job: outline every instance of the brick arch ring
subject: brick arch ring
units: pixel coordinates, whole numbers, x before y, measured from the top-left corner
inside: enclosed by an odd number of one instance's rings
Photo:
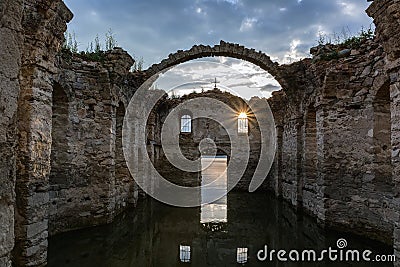
[[[194,45],[190,50],[179,50],[175,53],[170,54],[167,59],[163,59],[159,64],[154,64],[146,70],[144,72],[145,80],[176,65],[196,59],[219,56],[230,57],[247,61],[256,65],[270,74],[279,82],[283,89],[287,88],[287,83],[281,74],[280,66],[277,62],[273,62],[269,56],[261,51],[257,51],[254,49],[249,49],[242,45],[226,42],[221,40],[219,44],[214,46],[204,45]]]

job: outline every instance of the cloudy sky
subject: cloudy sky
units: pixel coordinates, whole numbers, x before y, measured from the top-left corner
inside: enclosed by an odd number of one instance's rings
[[[317,44],[319,33],[329,34],[346,32],[357,33],[363,26],[369,28],[373,21],[364,13],[369,3],[365,0],[116,0],[112,1],[98,0],[64,0],[75,16],[73,20],[69,25],[69,32],[75,32],[79,45],[79,50],[86,50],[88,43],[93,40],[98,33],[101,39],[111,27],[119,44],[133,56],[139,58],[143,57],[145,69],[152,64],[159,62],[171,53],[181,49],[189,49],[195,44],[213,45],[218,44],[220,40],[241,44],[247,47],[262,51],[271,56],[273,60],[282,63],[290,63],[308,55],[309,48]],[[228,59],[216,59],[213,61],[223,63],[238,70],[244,71],[252,77],[253,81],[265,92],[267,88],[275,86],[274,82],[268,81],[261,77],[255,78],[253,74],[261,72],[249,64]]]

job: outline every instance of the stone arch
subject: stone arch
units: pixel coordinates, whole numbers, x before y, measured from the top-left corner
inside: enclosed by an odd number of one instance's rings
[[[382,186],[386,187],[392,185],[392,168],[391,157],[392,153],[391,134],[391,111],[390,88],[390,84],[386,81],[376,93],[373,104],[374,113],[373,120],[373,135],[374,157],[374,166],[375,164],[374,172],[375,182],[377,186]]]
[[[179,111],[179,118],[183,116],[184,115],[188,115],[192,117],[193,117],[193,112],[191,110],[187,109],[183,109]]]
[[[287,83],[280,72],[279,64],[272,61],[270,57],[261,51],[257,51],[254,49],[250,49],[238,44],[230,43],[221,40],[219,45],[216,45],[212,47],[208,45],[194,45],[190,50],[179,50],[175,53],[171,54],[165,59],[158,64],[153,64],[150,68],[145,71],[145,77],[149,78],[154,75],[160,72],[177,65],[192,60],[207,57],[224,56],[244,60],[253,63],[269,73],[280,83],[283,88],[288,88]]]

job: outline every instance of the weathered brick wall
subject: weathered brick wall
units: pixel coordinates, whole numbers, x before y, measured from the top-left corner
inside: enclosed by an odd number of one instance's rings
[[[23,10],[17,10],[21,2],[16,4],[6,1],[8,8],[15,5],[14,15],[18,18],[21,32],[23,36],[23,43],[17,45],[21,50],[21,63],[19,71],[19,80],[20,86],[17,115],[18,125],[18,141],[16,163],[17,180],[15,190],[16,194],[15,231],[14,264],[18,266],[35,265],[44,265],[47,259],[48,195],[48,177],[50,170],[51,124],[51,95],[52,89],[51,76],[58,71],[54,66],[55,56],[59,49],[63,40],[63,34],[66,29],[66,23],[71,20],[72,15],[62,1],[23,1]],[[11,52],[14,48],[9,47]]]
[[[276,196],[282,196],[283,166],[283,161],[282,163],[283,156],[282,152],[283,142],[283,123],[285,108],[287,105],[287,97],[285,93],[281,90],[272,93],[272,98],[268,99],[268,103],[274,116],[274,120],[276,128],[276,153],[272,167],[266,182],[267,184],[267,189],[271,190]]]
[[[283,131],[282,152],[282,197],[287,200],[291,202],[293,205],[297,205],[297,196],[298,198],[297,189],[298,185],[297,172],[298,165],[300,164],[298,157],[299,151],[299,146],[297,138],[299,129],[298,124],[298,120],[295,118],[287,121],[285,123]]]
[[[385,54],[381,46],[373,41],[366,41],[361,46],[350,51],[343,57],[327,61],[321,60],[318,51],[312,62],[308,59],[302,61],[307,70],[303,75],[298,75],[298,79],[304,79],[303,84],[311,84],[314,89],[309,91],[306,86],[285,90],[288,100],[283,121],[282,144],[278,149],[282,151],[281,159],[282,163],[282,197],[288,200],[294,205],[301,207],[321,220],[327,225],[347,231],[351,231],[390,243],[394,220],[392,211],[389,207],[393,189],[390,159],[391,155],[389,109],[390,100],[388,96],[388,76],[384,70]],[[299,63],[295,63],[293,67],[298,69]],[[302,93],[293,93],[297,90]]]
[[[390,78],[391,117],[391,134],[392,156],[394,187],[396,197],[391,200],[390,207],[395,219],[395,227],[393,237],[394,246],[397,258],[396,266],[400,266],[400,223],[399,218],[400,204],[400,200],[398,196],[399,191],[400,171],[400,130],[398,126],[400,122],[400,114],[399,110],[400,100],[399,94],[400,82],[400,34],[398,30],[400,26],[400,1],[376,0],[370,6],[367,10],[368,15],[372,17],[376,26],[377,40],[383,45],[384,49],[387,54],[385,67],[384,67]]]
[[[185,157],[190,160],[197,160],[200,156],[199,146],[201,141],[207,138],[213,140],[216,146],[218,154],[227,156],[229,161],[231,154],[231,147],[239,144],[233,144],[228,132],[223,125],[212,119],[200,118],[192,120],[192,132],[180,134],[179,142],[180,150]],[[249,109],[246,103],[241,99],[228,93],[224,93],[218,90],[214,90],[201,93],[193,93],[178,99],[164,99],[161,104],[157,107],[157,113],[163,113],[157,121],[157,146],[161,148],[161,130],[167,115],[175,108],[186,101],[197,98],[204,97],[215,99],[230,106],[234,111],[232,115],[234,123],[235,131],[237,131],[237,117],[240,111]],[[235,190],[248,191],[250,182],[260,159],[261,138],[259,126],[251,112],[249,114],[249,143],[250,153],[243,155],[243,160],[248,160],[248,165],[244,173],[242,178],[235,187]],[[165,178],[174,183],[184,186],[196,186],[200,185],[201,174],[182,171],[175,167],[170,163],[161,149],[161,153],[159,158],[156,162],[157,169]],[[216,115],[225,112],[217,107],[208,106],[207,108]],[[186,112],[191,112],[190,107],[188,107]],[[268,183],[264,183],[263,188],[265,189]],[[192,107],[198,111],[199,107]],[[176,118],[178,125],[180,118]],[[255,99],[248,102],[258,101]]]
[[[319,99],[318,108],[323,110],[321,119],[324,123],[321,130],[324,138],[321,170],[324,180],[324,190],[326,214],[325,218],[328,225],[335,226],[342,224],[343,229],[348,227],[356,232],[391,243],[391,234],[393,226],[392,218],[386,215],[387,199],[391,197],[392,179],[390,171],[388,175],[380,172],[379,168],[386,165],[390,168],[390,145],[378,139],[382,127],[378,123],[383,119],[378,117],[380,112],[377,108],[377,92],[384,87],[388,76],[382,71],[384,56],[382,49],[371,43],[366,43],[364,47],[365,51],[356,51],[361,53],[348,60],[328,69],[325,79],[325,83],[321,91],[318,95]],[[380,153],[386,154],[387,161],[381,162]],[[386,134],[390,138],[390,126],[386,124]],[[388,97],[386,103],[391,102]]]
[[[78,55],[74,55],[64,52],[59,58],[58,66],[60,73],[56,80],[53,92],[53,141],[51,161],[52,167],[50,175],[50,234],[109,222],[130,204],[135,204],[137,197],[134,186],[134,182],[126,165],[123,154],[122,133],[123,120],[128,99],[123,94],[121,85],[127,79],[129,67],[133,62],[131,57],[121,49],[115,49],[104,54],[103,62],[84,60]]]
[[[20,87],[18,79],[21,63],[23,40],[21,21],[23,8],[22,1],[0,1],[0,56],[1,60],[0,69],[0,149],[0,218],[0,266],[11,266],[11,252],[14,246],[14,217],[16,166],[15,162],[16,158],[15,151],[17,140],[16,129],[17,131],[17,103]]]
[[[0,108],[2,114],[1,119],[1,173],[6,176],[1,178],[0,205],[1,212],[0,265],[10,266],[10,249],[14,249],[14,264],[18,266],[29,264],[40,265],[46,263],[47,237],[47,204],[48,194],[46,190],[48,181],[49,159],[51,119],[51,114],[48,110],[51,106],[51,87],[50,77],[57,71],[54,67],[54,59],[62,41],[67,22],[71,19],[72,15],[61,1],[1,1],[0,6],[1,23],[0,27],[1,43],[0,51],[2,60],[0,70],[1,97]]]

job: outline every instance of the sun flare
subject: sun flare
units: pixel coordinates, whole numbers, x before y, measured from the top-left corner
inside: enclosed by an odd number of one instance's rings
[[[247,114],[244,112],[242,112],[240,113],[238,118],[241,119],[246,119],[247,118]]]

